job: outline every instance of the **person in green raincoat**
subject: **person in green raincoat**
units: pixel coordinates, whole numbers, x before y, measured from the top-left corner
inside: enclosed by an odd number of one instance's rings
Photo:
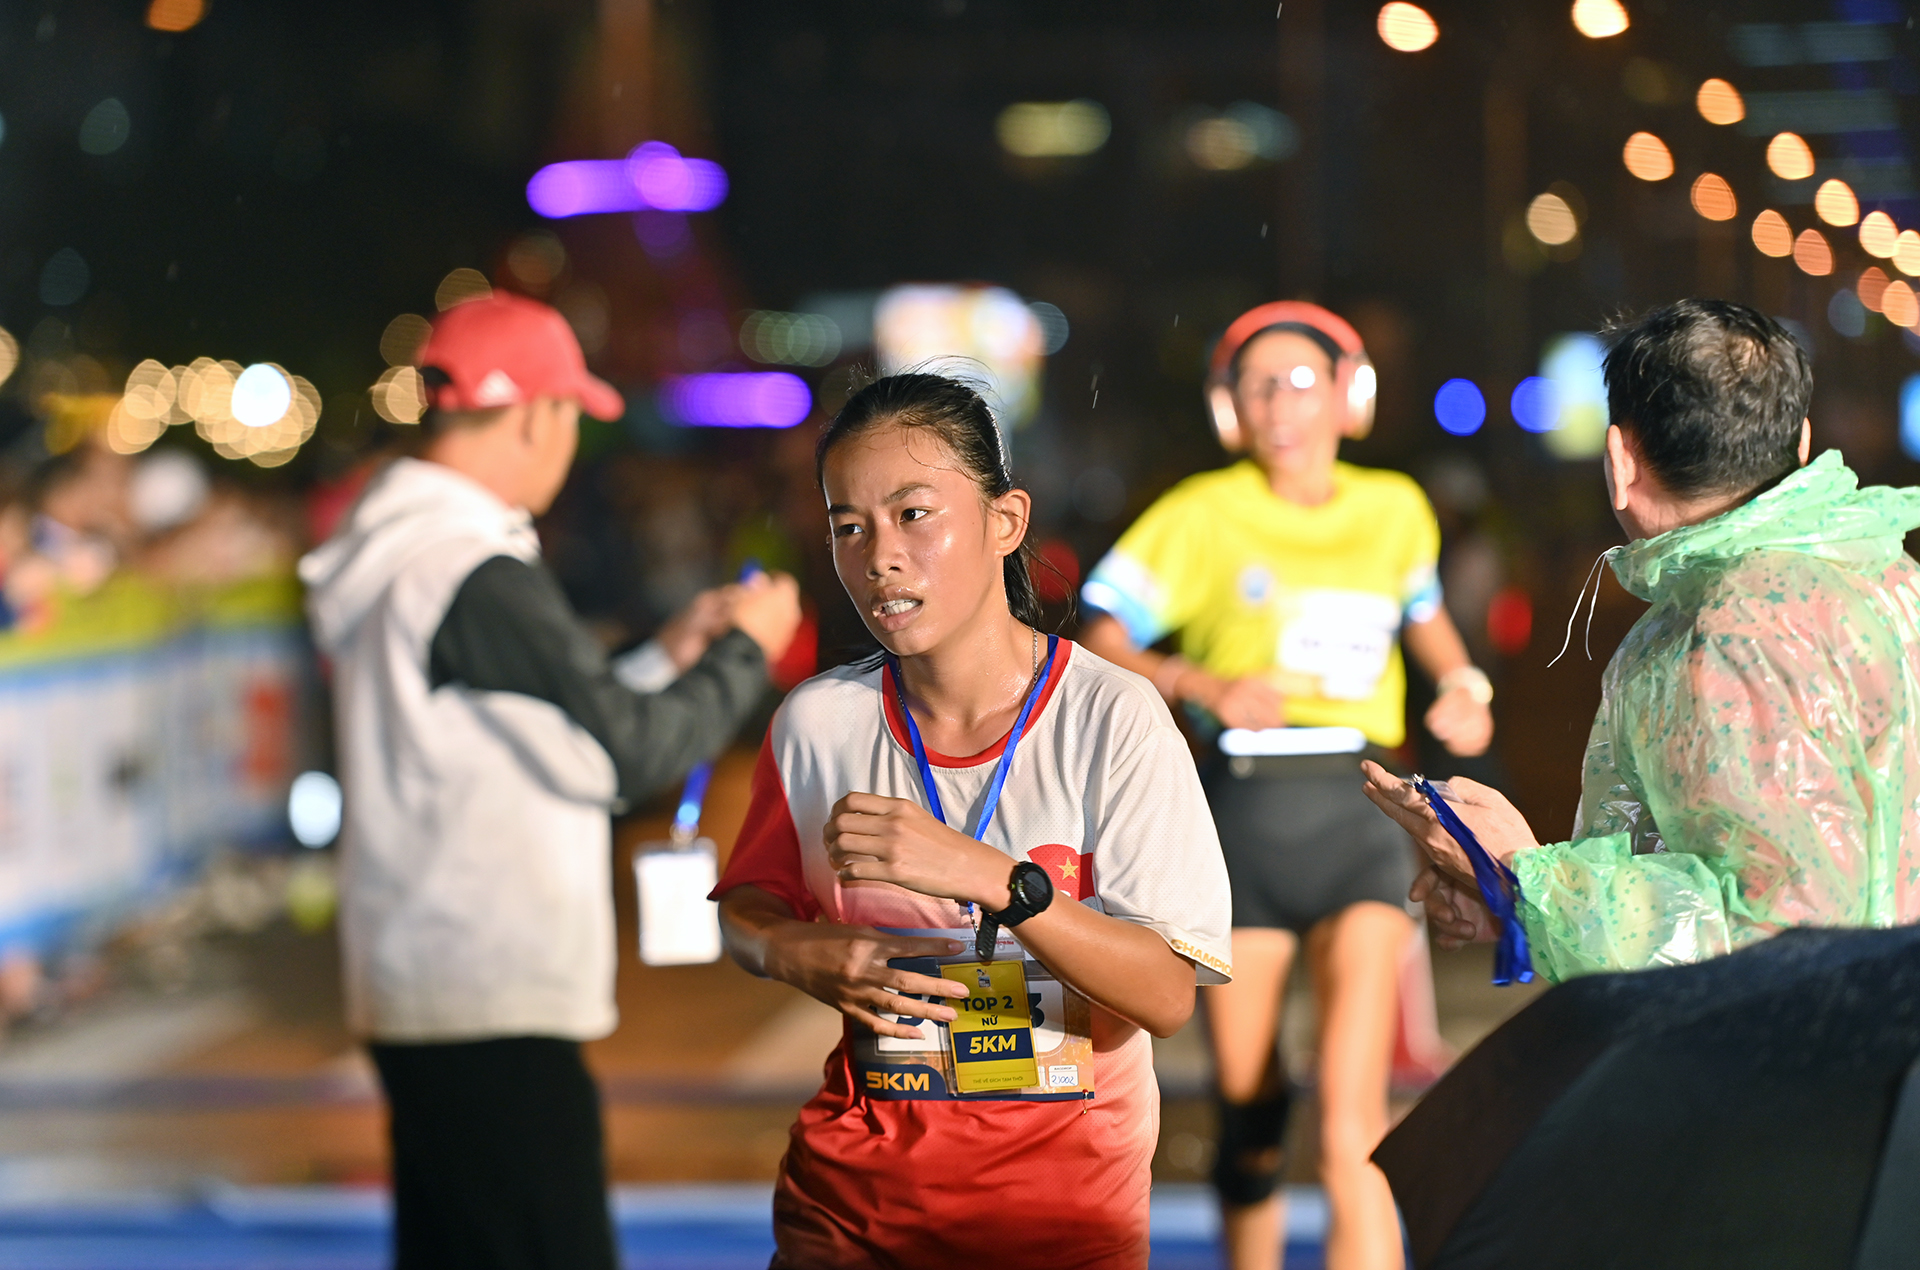
[[[1632,541],[1608,554],[1621,585],[1651,604],[1610,660],[1585,755],[1583,793],[1571,841],[1541,845],[1520,814],[1495,790],[1456,778],[1446,795],[1490,854],[1511,867],[1519,882],[1517,909],[1537,970],[1549,979],[1690,962],[1732,951],[1793,926],[1882,927],[1920,920],[1920,569],[1903,550],[1903,535],[1920,524],[1920,489],[1862,488],[1834,450],[1809,463],[1811,372],[1806,356],[1782,325],[1741,304],[1689,299],[1612,330],[1605,368],[1611,417],[1604,468],[1613,510]],[[1367,795],[1412,834],[1431,862],[1413,889],[1445,944],[1495,937],[1465,857],[1413,787],[1369,765]]]

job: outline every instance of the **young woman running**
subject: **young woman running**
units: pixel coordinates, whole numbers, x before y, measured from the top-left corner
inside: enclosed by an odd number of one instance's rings
[[[1090,575],[1083,599],[1099,612],[1082,633],[1086,647],[1151,679],[1167,700],[1189,706],[1216,748],[1201,773],[1232,877],[1234,982],[1205,993],[1220,1105],[1220,1137],[1214,1177],[1224,1210],[1229,1261],[1234,1270],[1278,1267],[1284,1214],[1276,1197],[1289,1097],[1276,1043],[1289,965],[1305,938],[1318,1015],[1321,1170],[1331,1209],[1327,1264],[1335,1270],[1403,1265],[1396,1213],[1387,1183],[1367,1158],[1385,1130],[1398,970],[1412,926],[1404,906],[1414,867],[1400,834],[1381,830],[1357,779],[1364,750],[1398,747],[1405,731],[1401,642],[1439,687],[1426,725],[1457,754],[1480,753],[1491,740],[1490,689],[1441,606],[1435,570],[1440,535],[1430,505],[1408,477],[1336,462],[1341,437],[1363,433],[1371,418],[1373,373],[1355,331],[1319,306],[1287,302],[1260,306],[1230,325],[1213,356],[1209,397],[1223,442],[1249,460],[1183,481],[1149,508]],[[1180,656],[1142,650],[1177,633]]]
[[[838,576],[884,653],[801,684],[779,708],[759,760],[748,816],[716,893],[730,952],[749,971],[788,982],[847,1015],[846,1033],[794,1127],[775,1191],[776,1267],[1045,1268],[1146,1266],[1149,1173],[1159,1122],[1149,1036],[1172,1034],[1190,1017],[1197,981],[1226,982],[1230,900],[1216,836],[1185,743],[1151,684],[1037,628],[1039,609],[1026,568],[1029,495],[1013,486],[996,422],[974,390],[935,374],[884,377],[855,395],[822,435],[817,454]]]

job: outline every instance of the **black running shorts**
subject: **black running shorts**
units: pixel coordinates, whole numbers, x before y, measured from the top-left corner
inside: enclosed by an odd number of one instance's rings
[[[1404,831],[1361,793],[1360,755],[1323,755],[1235,760],[1216,754],[1202,768],[1202,781],[1217,827],[1232,886],[1233,927],[1288,929],[1303,937],[1313,925],[1355,903],[1371,900],[1403,908],[1415,874],[1414,849]]]

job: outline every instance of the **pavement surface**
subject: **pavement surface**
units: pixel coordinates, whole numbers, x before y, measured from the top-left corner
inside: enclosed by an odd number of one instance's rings
[[[332,933],[300,934],[281,922],[256,933],[200,940],[174,992],[124,986],[50,1021],[15,1027],[0,1043],[0,1263],[9,1267],[233,1266],[356,1267],[384,1264],[384,1118],[370,1064],[343,1027]],[[665,836],[666,814],[628,821],[620,836],[621,1028],[587,1049],[606,1096],[610,1164],[630,1266],[764,1266],[767,1253],[766,1197],[795,1108],[817,1086],[822,1061],[840,1033],[838,1014],[782,985],[753,979],[730,964],[659,969],[640,966],[634,953],[630,854],[639,842]],[[1214,1265],[1214,1215],[1201,1186],[1213,1149],[1205,1045],[1194,1025],[1155,1048],[1165,1098],[1162,1140],[1156,1157],[1155,1266]],[[1493,989],[1487,949],[1435,956],[1443,1036],[1463,1050],[1536,994],[1532,988]],[[1312,1113],[1296,1112],[1288,1179],[1297,1186],[1289,1267],[1317,1265],[1323,1209],[1313,1182]],[[727,847],[743,817],[753,755],[735,752],[719,764],[704,829]],[[1302,991],[1290,1001],[1285,1048],[1306,1077],[1311,1011]]]

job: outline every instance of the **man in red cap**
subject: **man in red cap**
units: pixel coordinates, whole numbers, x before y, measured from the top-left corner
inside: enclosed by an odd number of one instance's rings
[[[430,403],[418,458],[400,458],[377,476],[335,534],[301,563],[317,642],[333,661],[338,750],[346,795],[341,922],[349,1025],[368,1040],[391,1108],[397,1266],[614,1268],[598,1099],[579,1046],[615,1027],[610,816],[675,781],[726,745],[767,688],[767,665],[784,651],[800,618],[793,579],[764,576],[707,595],[673,625],[675,636],[641,655],[658,670],[640,692],[634,664],[611,665],[543,564],[532,518],[548,508],[564,482],[576,450],[580,410],[611,420],[625,409],[618,392],[588,372],[573,332],[555,310],[525,298],[499,294],[453,307],[438,320],[420,358]]]

